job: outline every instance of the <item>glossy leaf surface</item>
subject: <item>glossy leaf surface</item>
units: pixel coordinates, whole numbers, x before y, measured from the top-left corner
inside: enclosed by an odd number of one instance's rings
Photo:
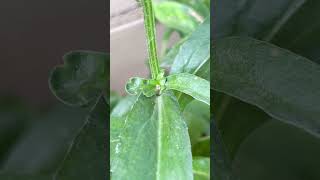
[[[180,73],[178,74],[174,74],[167,77],[166,88],[179,91],[191,96],[195,99],[210,105],[210,85],[209,81],[206,80],[194,75],[187,73]]]
[[[192,170],[192,166],[191,147],[186,125],[181,115],[177,100],[171,92],[167,91],[160,96],[154,96],[150,98],[140,95],[125,119],[121,131],[118,136],[117,143],[114,150],[115,154],[112,163],[112,179],[116,180],[121,179],[121,180],[128,179],[132,180],[149,179],[160,179],[158,180],[177,179],[186,180],[193,179]],[[111,120],[114,121],[113,116]]]
[[[215,60],[213,65],[212,78],[213,88],[238,98],[248,103],[256,105],[263,110],[269,115],[274,118],[301,128],[318,137],[320,136],[320,123],[318,120],[320,109],[320,100],[316,99],[320,96],[320,89],[318,77],[320,76],[320,66],[307,59],[277,47],[264,42],[248,38],[233,37],[224,39],[216,42],[214,49],[215,53]]]
[[[127,96],[121,100],[116,106],[113,110],[110,116],[110,121],[111,119],[110,126],[110,164],[112,168],[113,161],[115,157],[116,147],[119,141],[119,136],[121,132],[124,127],[126,118],[128,113],[129,113],[132,108],[133,104],[136,102],[137,98],[137,96]]]
[[[109,74],[108,73],[108,62],[109,58],[107,54],[103,53],[86,51],[74,51],[67,54],[63,57],[64,61],[64,66],[56,66],[51,73],[49,81],[50,88],[56,97],[65,103],[65,104],[78,106],[85,105],[91,102],[95,103],[97,99],[101,94],[102,91],[106,91]]]
[[[185,73],[196,74],[197,76],[198,71],[200,71],[203,65],[208,61],[209,61],[210,55],[210,18],[207,18],[202,24],[197,27],[197,28],[190,36],[181,46],[178,53],[175,58],[175,59],[171,68],[171,74],[181,73]],[[204,75],[205,76],[201,76],[202,78],[209,77]]]

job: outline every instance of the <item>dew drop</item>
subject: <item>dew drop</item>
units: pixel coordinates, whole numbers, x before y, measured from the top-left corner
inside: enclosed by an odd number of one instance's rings
[[[115,151],[115,152],[117,155],[120,151],[121,142],[120,144],[119,142],[116,146]]]

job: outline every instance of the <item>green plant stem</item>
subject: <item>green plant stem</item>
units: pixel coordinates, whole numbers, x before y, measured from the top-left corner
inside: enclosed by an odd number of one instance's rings
[[[156,79],[158,75],[160,72],[160,68],[158,59],[157,54],[157,49],[155,33],[155,20],[152,3],[152,0],[141,0],[142,5],[143,9],[144,17],[144,23],[147,36],[147,42],[149,58],[149,63],[151,74],[153,79]]]

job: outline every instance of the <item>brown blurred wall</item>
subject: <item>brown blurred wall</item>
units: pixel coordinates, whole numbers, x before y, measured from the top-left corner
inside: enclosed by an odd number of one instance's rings
[[[24,0],[0,0],[0,95],[11,94],[17,95],[34,104],[47,104],[56,100],[49,91],[47,82],[49,71],[56,65],[62,63],[61,56],[68,51],[79,49],[102,51],[109,49],[109,40],[107,40],[107,34],[109,34],[109,29],[106,24],[109,12],[107,12],[107,1],[103,0]]]

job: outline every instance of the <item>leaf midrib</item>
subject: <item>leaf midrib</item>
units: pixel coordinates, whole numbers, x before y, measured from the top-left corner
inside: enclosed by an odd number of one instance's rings
[[[158,130],[157,135],[158,135],[157,139],[158,141],[157,145],[158,145],[157,155],[157,159],[156,174],[156,180],[160,180],[160,168],[161,160],[160,162],[161,156],[161,151],[162,143],[161,145],[162,127],[162,118],[163,120],[162,113],[162,105],[163,107],[162,97],[160,96],[161,97],[157,97],[156,102],[157,100],[158,114],[158,120],[157,118],[158,124]]]

